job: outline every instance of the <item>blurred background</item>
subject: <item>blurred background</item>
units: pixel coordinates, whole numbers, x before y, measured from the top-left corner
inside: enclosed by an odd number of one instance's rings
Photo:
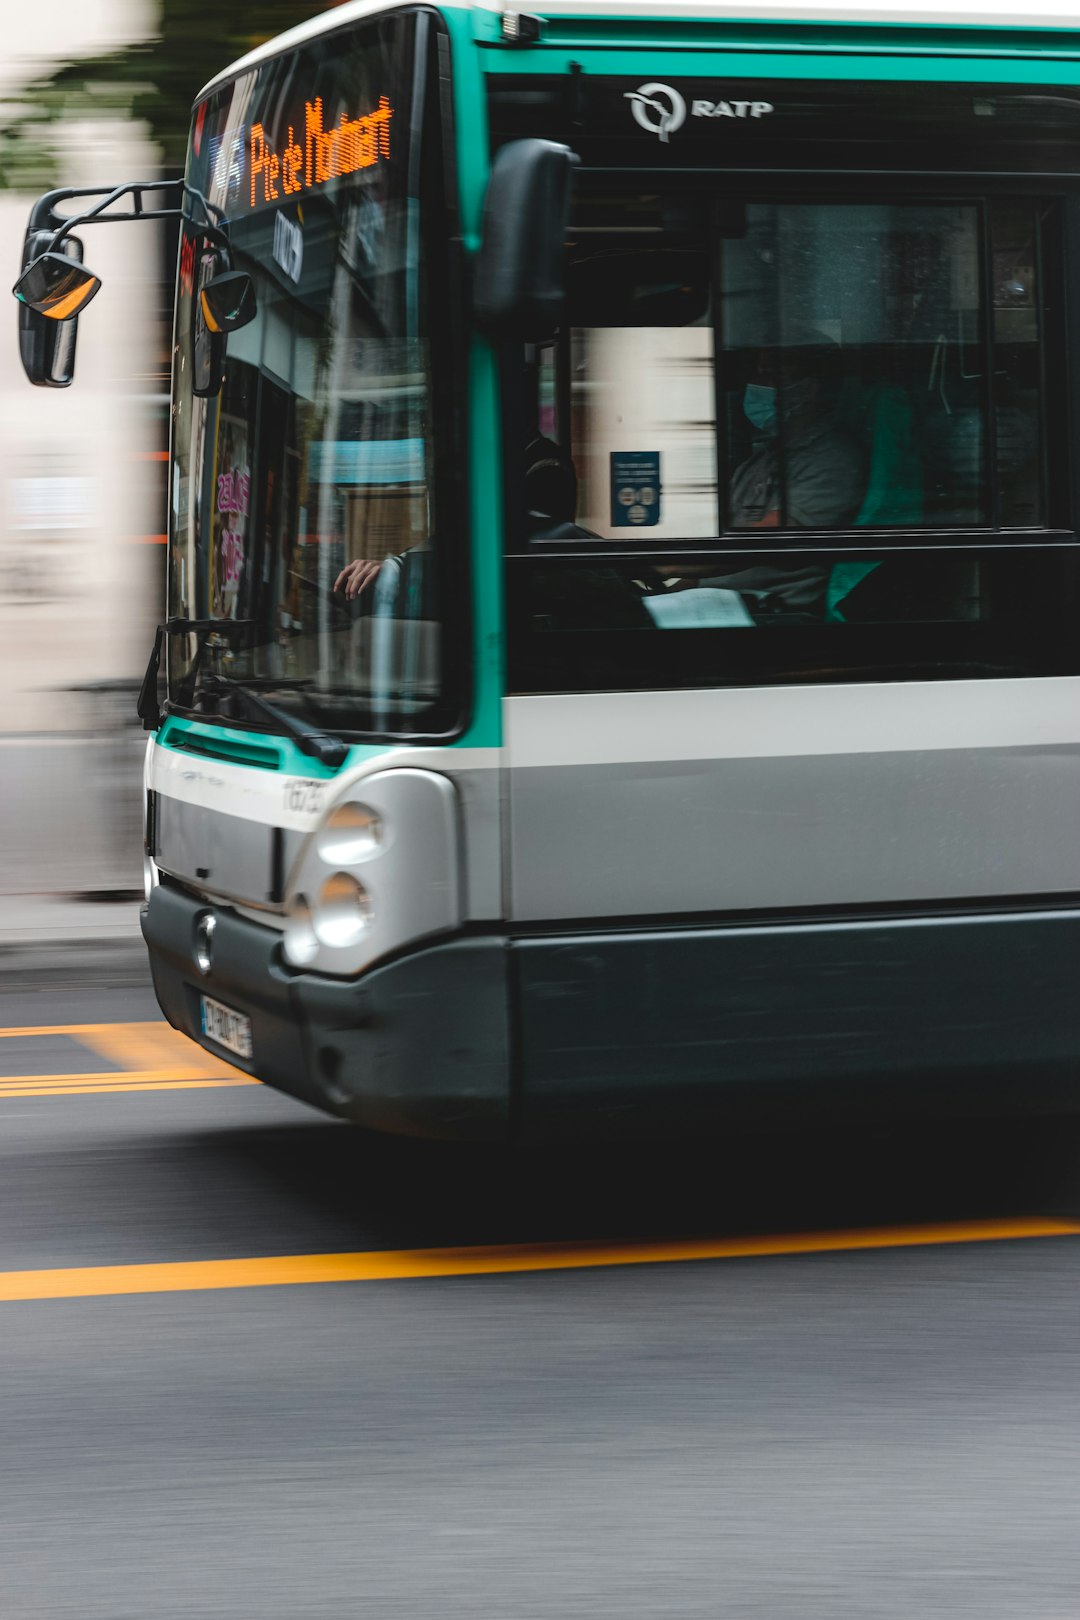
[[[18,357],[14,299],[0,341],[0,670],[5,700],[0,729],[0,898],[13,929],[26,930],[35,899],[118,902],[141,892],[140,811],[142,734],[133,707],[156,623],[163,617],[171,309],[177,237],[175,230],[153,224],[86,231],[86,257],[104,284],[91,319],[80,322],[75,386],[66,391],[31,388]],[[182,172],[190,106],[201,87],[219,70],[264,40],[331,5],[322,0],[54,0],[47,6],[13,6],[5,16],[5,51],[0,61],[0,250],[15,281],[29,206],[46,189],[172,177]]]

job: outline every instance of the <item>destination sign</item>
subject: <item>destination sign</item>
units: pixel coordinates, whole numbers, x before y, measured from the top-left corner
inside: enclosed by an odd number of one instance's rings
[[[326,129],[321,96],[305,104],[304,119],[298,134],[295,125],[288,125],[286,141],[278,148],[268,139],[262,123],[252,123],[248,148],[250,206],[254,208],[292,197],[373,166],[390,157],[390,129],[393,109],[384,95],[374,111],[352,118],[343,113],[339,122]]]

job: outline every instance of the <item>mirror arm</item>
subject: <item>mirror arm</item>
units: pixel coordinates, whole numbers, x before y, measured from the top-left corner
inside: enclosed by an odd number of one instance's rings
[[[31,218],[31,228],[50,228],[54,223],[57,227],[48,251],[55,251],[67,235],[79,226],[92,222],[108,223],[113,222],[173,218],[179,216],[183,190],[183,181],[167,182],[130,182],[112,189],[102,196],[102,188],[83,191],[54,192],[41,199]],[[54,202],[80,195],[98,195],[102,199],[95,205],[74,216],[58,216],[52,206]],[[148,209],[143,204],[144,195],[150,192],[176,193],[177,205],[166,208]],[[108,213],[111,206],[125,196],[131,196],[133,207],[127,213]],[[39,210],[43,212],[48,205],[48,218],[37,224]]]
[[[230,239],[226,231],[216,226],[209,224],[203,224],[195,228],[203,238],[221,248],[230,269],[233,267],[232,251]],[[184,214],[185,219],[191,217]]]
[[[228,252],[230,246],[223,213],[197,190],[180,179],[171,181],[129,182],[116,187],[65,188],[47,193],[34,204],[29,221],[29,231],[54,231],[46,251],[56,251],[70,233],[88,223],[104,223],[187,218],[194,223],[194,217],[185,206],[189,199],[195,202],[203,213],[205,223],[198,227],[208,239]],[[57,213],[56,205],[69,200],[92,197],[101,199],[92,206],[73,216]],[[144,197],[159,192],[170,199],[170,207],[146,208]],[[109,212],[115,203],[130,195],[132,208],[124,212]]]
[[[156,627],[152,648],[140,688],[136,710],[145,730],[158,730],[162,716],[157,693],[163,647],[166,638],[172,635],[195,634],[204,637],[210,632],[226,633],[249,629],[256,622],[252,619],[227,620],[212,618],[195,618],[171,617]],[[205,639],[199,642],[196,657],[196,669],[205,644]]]

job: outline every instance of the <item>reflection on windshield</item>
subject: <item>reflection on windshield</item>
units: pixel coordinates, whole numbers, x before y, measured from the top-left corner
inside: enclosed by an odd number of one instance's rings
[[[425,178],[436,171],[408,108],[419,24],[400,18],[332,37],[301,53],[276,59],[224,89],[197,111],[189,159],[189,183],[226,217],[234,263],[255,278],[257,320],[228,338],[227,357],[200,323],[197,291],[221,267],[219,250],[189,222],[182,242],[177,328],[170,606],[172,616],[252,621],[250,633],[208,638],[197,665],[195,639],[176,637],[169,653],[172,700],[192,703],[203,672],[281,688],[281,700],[301,707],[319,722],[356,730],[424,730],[441,695],[441,635],[433,573],[434,502],[431,431],[431,377],[422,248]],[[351,601],[334,585],[348,565],[364,560],[370,585]],[[217,703],[208,679],[202,707]]]

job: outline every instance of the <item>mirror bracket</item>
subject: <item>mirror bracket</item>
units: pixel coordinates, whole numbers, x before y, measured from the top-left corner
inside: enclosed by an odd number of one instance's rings
[[[48,250],[57,251],[69,232],[87,223],[104,223],[181,218],[185,196],[194,197],[207,216],[207,225],[214,229],[219,228],[223,216],[182,180],[128,182],[116,187],[95,187],[63,188],[46,193],[35,203],[31,212],[27,233],[49,231],[53,233]],[[69,215],[57,212],[57,205],[69,200],[99,198],[98,202],[78,213]],[[145,204],[145,196],[162,193],[167,200],[165,207],[148,208]],[[114,204],[130,195],[132,207],[124,212],[111,211]],[[210,211],[218,214],[218,221],[209,220]]]

